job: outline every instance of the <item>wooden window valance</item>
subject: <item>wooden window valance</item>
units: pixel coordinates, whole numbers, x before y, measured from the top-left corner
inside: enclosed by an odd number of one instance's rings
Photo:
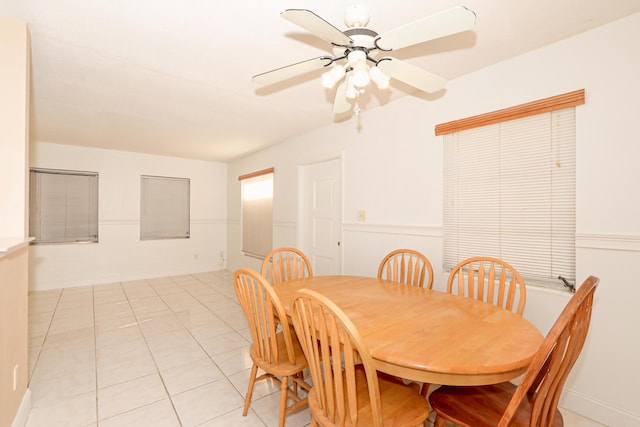
[[[258,171],[257,171],[242,175],[238,176],[238,181],[240,181],[260,176],[274,173],[274,169],[273,167],[262,170]]]
[[[436,136],[443,135],[459,131],[521,118],[542,113],[558,110],[584,104],[585,102],[585,89],[575,91],[539,100],[492,112],[474,116],[440,124],[436,125],[435,130]]]

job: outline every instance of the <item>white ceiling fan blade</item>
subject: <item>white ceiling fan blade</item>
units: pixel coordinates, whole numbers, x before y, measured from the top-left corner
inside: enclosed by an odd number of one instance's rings
[[[394,58],[386,59],[379,61],[377,66],[385,73],[391,77],[414,87],[428,93],[435,92],[444,88],[446,80],[443,78],[406,62]]]
[[[276,83],[285,80],[313,71],[324,68],[332,62],[332,58],[323,56],[282,67],[253,76],[252,81],[256,84],[263,85]]]
[[[383,50],[394,50],[468,30],[472,29],[475,25],[476,16],[474,12],[463,6],[457,6],[413,22],[380,35],[377,41],[377,46]]]
[[[288,9],[281,13],[281,16],[291,22],[307,30],[317,36],[333,44],[344,46],[349,46],[353,44],[353,40],[337,28],[317,15],[312,11],[304,9]]]
[[[347,99],[346,94],[347,84],[347,80],[345,77],[339,84],[336,90],[336,92],[332,110],[334,114],[339,114],[344,113],[350,110],[352,106],[351,102]]]

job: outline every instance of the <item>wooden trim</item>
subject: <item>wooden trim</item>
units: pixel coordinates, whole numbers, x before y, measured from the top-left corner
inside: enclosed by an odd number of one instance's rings
[[[266,169],[246,174],[238,176],[238,181],[242,181],[243,180],[260,176],[272,173],[274,173],[274,168],[272,167]]]
[[[584,104],[585,102],[585,89],[575,91],[543,99],[496,111],[435,125],[435,136],[443,135],[459,131],[521,118]]]

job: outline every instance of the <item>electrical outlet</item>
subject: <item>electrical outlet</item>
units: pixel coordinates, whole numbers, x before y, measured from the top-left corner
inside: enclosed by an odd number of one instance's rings
[[[15,391],[17,390],[19,375],[19,365],[15,365],[13,371],[13,391]]]
[[[366,222],[366,211],[364,210],[359,210],[357,213],[357,220],[360,222]]]

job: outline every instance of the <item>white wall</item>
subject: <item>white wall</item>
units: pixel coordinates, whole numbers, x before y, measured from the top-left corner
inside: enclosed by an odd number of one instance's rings
[[[99,244],[33,245],[30,254],[30,289],[39,290],[189,273],[223,269],[219,253],[226,252],[226,191],[227,165],[220,163],[70,146],[36,142],[31,149],[31,167],[99,172]],[[191,195],[191,237],[187,239],[139,241],[140,175],[153,175],[189,178]]]
[[[446,275],[441,270],[442,226],[442,138],[433,135],[436,124],[585,88],[587,104],[577,107],[577,276],[580,281],[592,274],[600,277],[590,333],[582,355],[567,382],[562,405],[609,426],[640,426],[640,407],[635,392],[640,376],[636,361],[640,352],[640,336],[635,330],[640,321],[640,312],[636,307],[640,294],[635,267],[640,264],[640,207],[637,187],[640,182],[640,140],[636,122],[640,116],[640,56],[637,49],[640,36],[640,13],[627,18],[449,82],[447,93],[435,100],[425,100],[419,95],[409,96],[378,109],[362,112],[360,117],[325,127],[229,164],[228,195],[229,211],[229,269],[260,266],[258,260],[244,258],[239,250],[240,197],[237,175],[275,166],[274,223],[274,240],[279,244],[305,246],[296,237],[299,201],[296,177],[299,166],[338,156],[342,158],[344,168],[343,239],[343,273],[375,275],[378,263],[384,253],[398,246],[413,247],[424,252],[433,262],[436,272],[434,287],[443,290]],[[545,333],[569,298],[566,293],[529,288],[525,315]],[[356,222],[358,210],[366,210],[367,223]]]

